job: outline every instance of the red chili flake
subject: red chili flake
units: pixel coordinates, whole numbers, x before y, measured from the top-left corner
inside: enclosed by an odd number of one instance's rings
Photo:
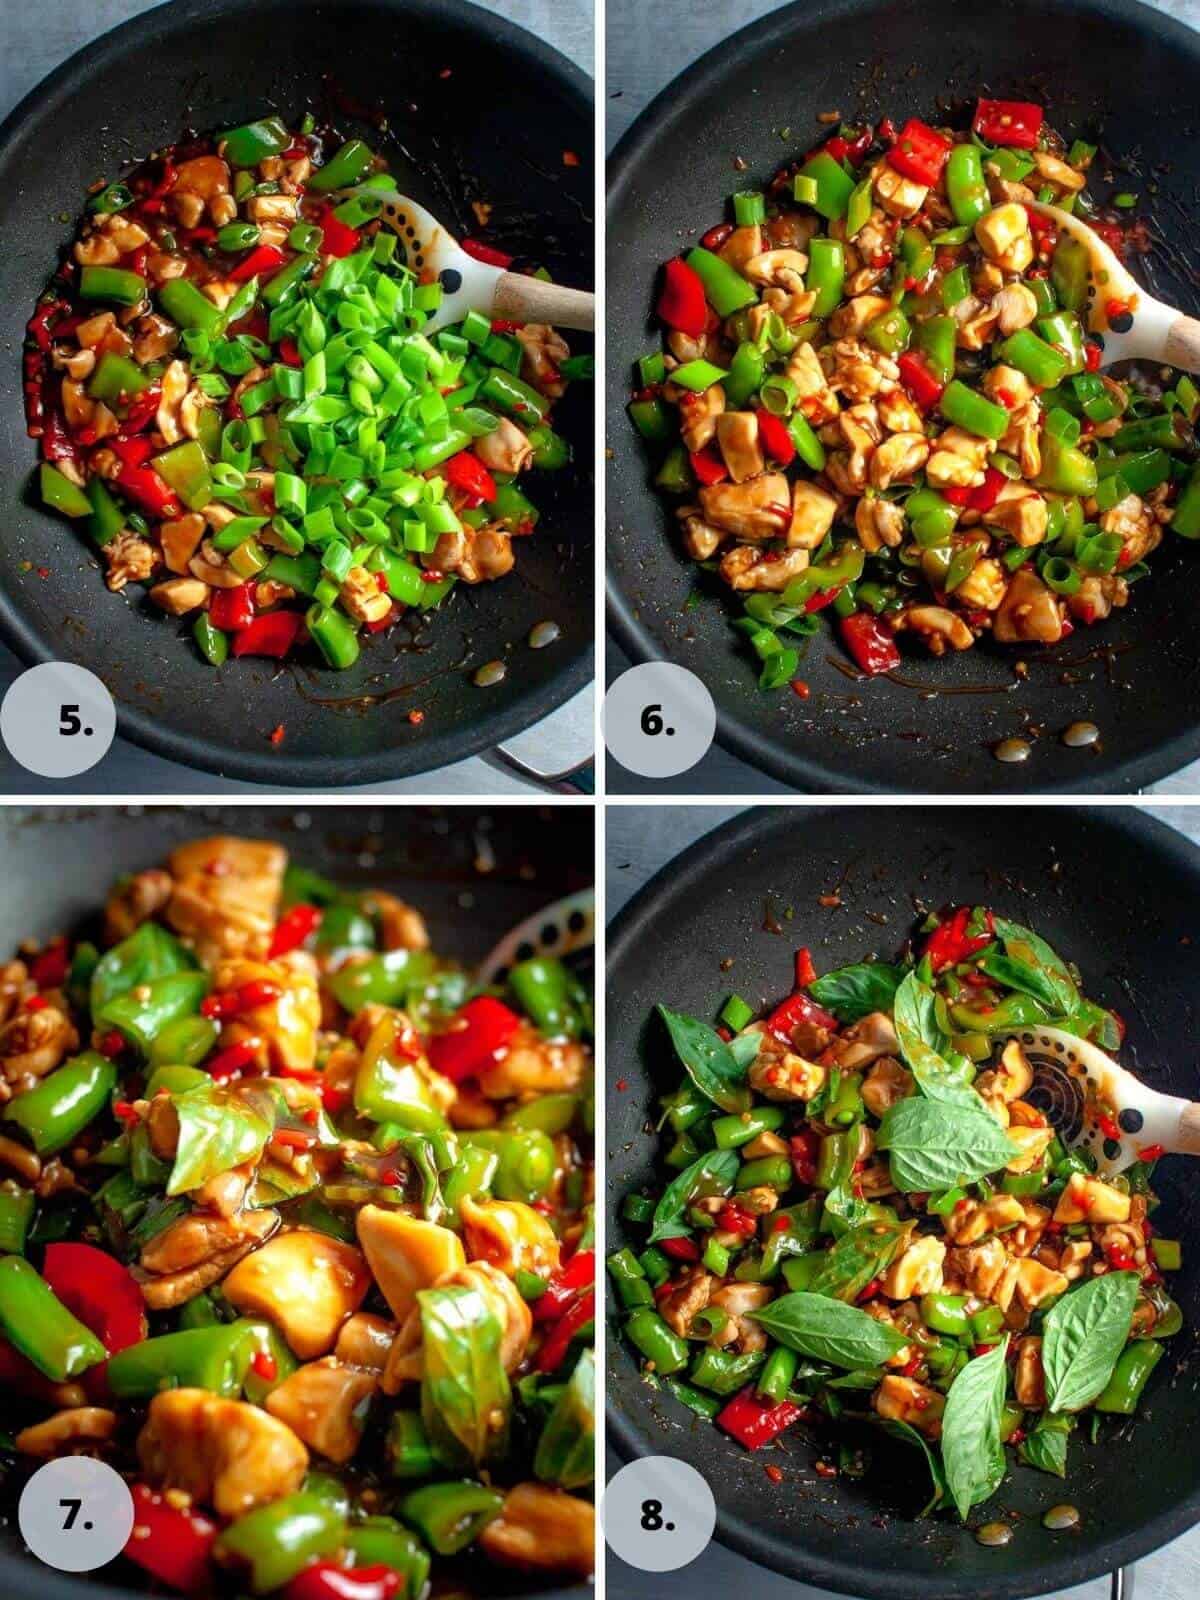
[[[1009,410],[1014,409],[1017,404],[1017,397],[1009,390],[999,386],[995,391],[995,398],[1004,408]]]
[[[272,1382],[276,1379],[278,1372],[276,1359],[266,1351],[258,1350],[252,1357],[251,1366],[256,1375],[265,1381]]]
[[[814,1465],[814,1469],[817,1474],[824,1478],[833,1478],[837,1476],[837,1469],[832,1463],[822,1460],[818,1460]]]
[[[571,150],[564,150],[562,153],[562,161],[564,165],[569,168],[575,168],[579,167],[581,163],[579,155],[575,152]]]
[[[303,1115],[303,1120],[310,1126],[317,1126],[319,1119],[319,1113],[315,1106],[307,1109]]]
[[[719,1025],[716,1030],[719,1037],[725,1042],[731,1041],[733,1037],[732,1031],[724,1025]]]
[[[628,1080],[622,1077],[616,1081],[615,1086],[618,1092],[626,1093],[629,1087]]]
[[[777,1465],[769,1464],[764,1467],[765,1474],[771,1482],[777,1484],[783,1481],[783,1472]]]
[[[288,1129],[278,1129],[272,1136],[274,1142],[289,1148],[301,1150],[306,1150],[314,1143],[313,1135],[302,1130]]]
[[[327,1112],[334,1116],[338,1115],[350,1101],[350,1092],[331,1084],[324,1084],[321,1089],[322,1104]]]
[[[429,583],[439,582],[443,580],[444,574],[442,570],[434,568],[427,568],[422,573],[422,581]]]
[[[441,69],[438,75],[441,80],[449,79],[452,75],[452,69],[448,67]]]
[[[995,1344],[987,1343],[976,1344],[973,1352],[976,1357],[980,1357],[986,1355],[996,1348]]]
[[[898,131],[894,122],[890,117],[885,117],[878,123],[877,134],[880,140],[889,143],[894,143],[898,135]]]
[[[860,1303],[878,1296],[882,1288],[881,1280],[874,1278],[867,1284],[857,1297]]]
[[[60,938],[47,945],[30,964],[30,977],[39,989],[56,988],[64,983],[68,975],[70,963],[68,945],[65,938]]]
[[[1146,1162],[1155,1161],[1161,1158],[1165,1152],[1165,1148],[1160,1142],[1142,1147],[1138,1151],[1139,1159]]]
[[[285,725],[281,723],[274,728],[269,736],[269,742],[274,746],[278,746],[283,742],[285,735]]]
[[[1105,1252],[1111,1265],[1118,1270],[1130,1270],[1136,1268],[1136,1263],[1134,1259],[1128,1252],[1118,1245],[1113,1245]]]
[[[25,1001],[24,1009],[28,1012],[38,1012],[46,1008],[49,1004],[48,1000],[43,996],[39,995],[34,995]]]
[[[968,1207],[971,1203],[968,1198],[964,1196],[957,1201],[954,1208],[955,1212],[961,1212],[964,1208]]]
[[[1084,348],[1085,365],[1087,372],[1094,372],[1100,367],[1102,353],[1099,345],[1091,341],[1087,341]]]
[[[424,711],[420,709],[413,709],[408,712],[407,719],[412,726],[419,726],[423,723],[425,716]]]
[[[403,1187],[403,1178],[396,1166],[387,1166],[381,1170],[379,1176],[382,1183],[389,1186],[398,1187]]]
[[[225,1081],[253,1063],[257,1054],[261,1041],[252,1037],[241,1041],[220,1052],[209,1061],[207,1068],[210,1077],[217,1082]]]
[[[49,568],[45,567],[38,567],[36,570],[38,576],[43,579],[48,579],[51,574]]]
[[[1064,1230],[1065,1225],[1061,1222],[1053,1219],[1046,1224],[1045,1232],[1049,1234],[1061,1234]]]
[[[1107,300],[1104,307],[1105,315],[1110,321],[1115,318],[1127,315],[1129,311],[1129,306],[1127,302],[1118,298],[1114,298]]]
[[[811,694],[811,689],[809,685],[806,681],[797,679],[798,680],[792,680],[790,686],[793,692],[799,699],[804,700],[808,699]]]
[[[125,1037],[116,1029],[107,1031],[99,1043],[99,1052],[109,1059],[115,1059],[123,1053],[126,1047]]]
[[[1024,1441],[1027,1435],[1025,1428],[1017,1427],[1008,1437],[1007,1443],[1014,1445],[1018,1445]]]
[[[113,1113],[121,1121],[131,1123],[138,1120],[138,1114],[132,1103],[124,1100],[120,1100],[113,1103]]]
[[[913,1377],[920,1366],[923,1358],[920,1354],[915,1354],[901,1369],[902,1375],[909,1378]]]
[[[1106,1112],[1096,1114],[1096,1124],[1107,1139],[1120,1140],[1121,1136],[1121,1130],[1118,1123],[1112,1115]]]

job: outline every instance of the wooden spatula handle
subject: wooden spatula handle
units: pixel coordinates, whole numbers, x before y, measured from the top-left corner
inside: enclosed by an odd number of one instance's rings
[[[595,310],[594,297],[591,293],[570,288],[525,275],[504,272],[497,280],[492,312],[497,318],[519,322],[545,323],[562,328],[589,331],[594,330]]]
[[[1181,1113],[1178,1130],[1178,1150],[1182,1153],[1193,1153],[1200,1154],[1200,1104],[1193,1103],[1186,1106]],[[1200,324],[1193,324],[1199,328]]]
[[[1162,358],[1166,364],[1191,373],[1200,372],[1200,321],[1182,314],[1170,325]]]

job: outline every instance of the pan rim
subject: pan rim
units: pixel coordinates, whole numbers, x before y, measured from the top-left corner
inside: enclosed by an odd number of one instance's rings
[[[606,931],[606,992],[619,966],[628,964],[679,899],[707,877],[714,865],[768,845],[777,831],[794,824],[794,806],[779,802],[751,807],[714,828],[660,868],[618,914]],[[912,1600],[913,1578],[903,1571],[877,1570],[867,1574],[849,1562],[800,1552],[794,1544],[724,1512],[718,1502],[715,1538],[722,1544],[770,1571],[862,1600]],[[1156,1514],[1136,1531],[1084,1555],[1065,1552],[1024,1579],[1020,1574],[1000,1575],[989,1581],[987,1592],[997,1600],[1023,1600],[1073,1586],[1129,1565],[1169,1543],[1200,1521],[1200,1489]],[[1200,850],[1171,825],[1133,805],[1099,804],[1088,808],[1089,818],[1112,833],[1115,846],[1155,854],[1200,891]],[[620,1409],[610,1387],[606,1403],[606,1438],[623,1463],[663,1452],[634,1416]],[[952,1566],[938,1578],[937,1600],[978,1600],[978,1579],[956,1579]],[[843,805],[804,806],[805,818],[828,821],[845,815]],[[609,1364],[623,1346],[609,1331]],[[992,811],[987,802],[973,802],[961,810]]]
[[[548,682],[521,690],[493,717],[482,717],[467,735],[450,726],[369,754],[290,755],[280,752],[267,755],[224,745],[218,737],[183,734],[150,712],[116,699],[117,733],[154,754],[189,768],[280,789],[331,786],[341,788],[423,775],[492,750],[551,715],[593,680],[595,639],[590,637]],[[166,39],[205,22],[267,9],[275,0],[167,0],[89,40],[39,81],[0,123],[0,154],[50,99],[66,99],[85,85],[99,67],[118,58],[133,40]],[[594,112],[594,82],[580,66],[528,30],[467,0],[354,0],[361,7],[394,17],[460,18],[465,27],[525,60],[533,71],[559,84],[590,122]],[[0,589],[0,635],[25,667],[63,659],[51,640],[22,611],[15,593]],[[287,0],[288,13],[329,11],[327,0]],[[234,706],[244,706],[247,697],[230,688]]]
[[[622,136],[607,159],[606,230],[610,233],[626,199],[626,190],[669,128],[674,111],[704,92],[718,93],[731,56],[780,46],[798,32],[853,22],[854,16],[873,10],[878,0],[797,0],[743,27],[706,51],[656,94]],[[848,773],[803,750],[782,743],[742,722],[738,714],[717,706],[715,743],[750,766],[803,794],[917,794],[920,789]],[[996,786],[997,795],[1129,793],[1172,774],[1200,756],[1199,720],[1149,751],[1117,761],[1102,771],[1019,789]],[[1138,0],[1053,0],[1054,10],[1117,22],[1160,36],[1192,56],[1200,52],[1200,31]],[[611,561],[606,563],[606,621],[609,632],[635,665],[676,659],[640,620],[635,603],[622,589]],[[606,537],[614,543],[622,531],[608,511]],[[1018,780],[1024,770],[1017,765],[1008,774]]]

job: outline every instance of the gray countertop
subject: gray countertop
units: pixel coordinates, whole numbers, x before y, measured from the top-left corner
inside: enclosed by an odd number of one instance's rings
[[[739,806],[657,807],[617,804],[606,809],[606,914],[610,920],[657,871],[702,836],[746,809]],[[696,1561],[672,1574],[650,1575],[633,1568],[608,1552],[607,1600],[680,1600],[697,1593],[750,1595],[755,1600],[833,1600],[824,1592],[770,1573],[714,1541]],[[1158,1600],[1193,1600],[1200,1575],[1200,1526],[1136,1564],[1136,1584],[1143,1594]],[[1200,807],[1157,805],[1144,808],[1200,844]],[[1043,1600],[1109,1600],[1109,1581],[1098,1579]]]
[[[34,7],[3,0],[3,48],[0,52],[0,120],[56,66],[111,28],[151,8],[158,0],[91,0],[84,6],[73,0],[44,0]],[[217,777],[154,755],[118,737],[103,761],[82,777],[61,782],[38,778],[26,771],[0,745],[0,794],[72,794],[82,791],[123,795],[230,794],[282,794],[290,791]],[[593,692],[590,686],[543,721],[509,742],[506,748],[520,762],[539,773],[558,773],[589,757],[593,744]],[[563,53],[591,76],[594,70],[593,10],[587,0],[474,0],[477,4],[522,26]],[[539,793],[542,787],[515,773],[498,753],[488,753],[415,778],[346,789],[348,796],[383,793],[494,796]],[[0,644],[0,697],[24,666]]]
[[[697,58],[742,27],[779,8],[779,0],[724,0],[720,6],[698,6],[690,0],[661,0],[649,7],[640,0],[607,0],[606,139],[610,150],[653,97]],[[687,793],[709,795],[750,794],[772,796],[795,792],[714,745],[703,759],[682,778],[651,785],[610,759],[607,764],[607,786],[610,793],[637,794],[686,788]],[[1199,761],[1151,786],[1146,792],[1166,795],[1195,793],[1200,790]],[[1200,0],[1147,0],[1157,8],[1200,29]],[[607,652],[607,682],[611,683],[630,663],[610,639]]]

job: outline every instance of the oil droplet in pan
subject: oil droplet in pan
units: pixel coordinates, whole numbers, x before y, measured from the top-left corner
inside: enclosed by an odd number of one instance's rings
[[[529,633],[527,642],[530,648],[537,650],[544,648],[558,640],[561,634],[561,630],[558,624],[550,619],[536,624]]]
[[[1062,1504],[1049,1508],[1042,1518],[1043,1526],[1052,1531],[1064,1531],[1078,1526],[1081,1520],[1080,1513],[1076,1507],[1068,1504]]]
[[[1062,743],[1071,748],[1086,748],[1096,743],[1100,737],[1100,731],[1096,724],[1089,721],[1082,720],[1071,723],[1062,734]]]
[[[1018,763],[1026,761],[1032,753],[1032,748],[1028,742],[1022,739],[1011,737],[1001,741],[992,749],[995,759],[1007,763]]]
[[[1003,1546],[1010,1542],[1013,1536],[1013,1531],[1010,1525],[1004,1522],[994,1521],[985,1524],[978,1528],[975,1534],[976,1541],[982,1545],[990,1547]]]
[[[505,678],[507,669],[504,663],[498,660],[493,660],[480,667],[473,676],[473,683],[480,687],[488,687],[499,683]]]

